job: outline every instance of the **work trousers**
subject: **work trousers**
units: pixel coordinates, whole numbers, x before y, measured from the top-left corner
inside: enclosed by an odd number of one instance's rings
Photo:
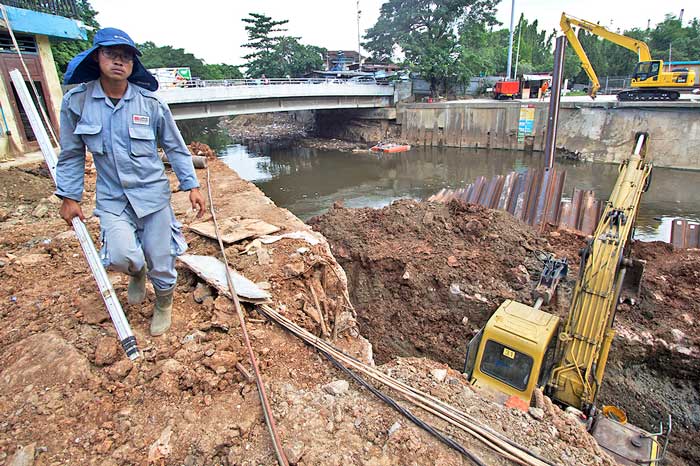
[[[94,214],[100,218],[102,247],[100,255],[103,264],[106,268],[135,276],[146,264],[149,278],[158,291],[172,289],[176,282],[177,274],[175,267],[175,258],[186,251],[187,245],[181,230],[181,225],[176,219],[170,203],[164,208],[139,219],[129,203],[119,216],[97,209]]]

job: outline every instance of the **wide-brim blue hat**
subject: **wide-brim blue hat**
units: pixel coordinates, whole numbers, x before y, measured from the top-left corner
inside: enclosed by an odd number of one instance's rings
[[[158,82],[155,78],[143,65],[137,57],[142,54],[138,49],[133,41],[124,31],[114,28],[105,28],[98,31],[95,35],[93,41],[93,47],[79,54],[70,61],[64,76],[64,84],[78,84],[98,79],[100,75],[100,71],[98,63],[90,57],[92,53],[100,47],[120,45],[128,46],[134,49],[136,56],[134,57],[132,74],[129,76],[128,81],[151,91],[156,91],[158,88]]]

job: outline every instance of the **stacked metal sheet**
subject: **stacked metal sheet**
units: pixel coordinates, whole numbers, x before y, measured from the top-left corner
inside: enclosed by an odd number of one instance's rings
[[[499,175],[488,180],[484,177],[479,177],[472,183],[458,189],[444,189],[429,198],[428,201],[445,203],[455,199],[509,212],[517,218],[533,226],[547,224],[562,228],[579,231],[589,235],[593,233],[603,209],[603,203],[596,199],[593,191],[575,189],[573,198],[569,200],[562,199],[566,172],[555,169],[533,169],[522,172],[511,172],[506,175]]]
[[[700,248],[700,224],[679,218],[672,221],[671,236],[670,241],[674,248],[683,249]]]

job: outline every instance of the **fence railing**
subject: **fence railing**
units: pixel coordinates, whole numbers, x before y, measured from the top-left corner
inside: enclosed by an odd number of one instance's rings
[[[598,90],[598,94],[605,95],[613,95],[618,93],[623,90],[631,87],[631,77],[625,76],[608,76],[599,78],[601,88]],[[592,84],[589,80],[588,85],[584,88],[587,90],[591,88]],[[581,85],[576,85],[575,88],[581,87]]]
[[[390,85],[391,83],[385,80],[367,79],[356,80],[352,79],[328,78],[248,78],[244,79],[201,80],[197,79],[166,82],[162,79],[159,84],[162,89],[173,88],[196,88],[211,87],[256,86],[293,85],[341,85],[345,86],[352,85],[362,86],[371,85]]]
[[[4,0],[2,3],[7,6],[31,10],[66,17],[78,19],[79,16],[75,1],[76,0]]]

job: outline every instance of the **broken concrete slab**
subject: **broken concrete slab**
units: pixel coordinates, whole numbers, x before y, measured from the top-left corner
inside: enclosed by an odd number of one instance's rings
[[[234,243],[249,238],[267,235],[278,232],[280,228],[259,219],[229,217],[218,221],[222,241],[227,244]],[[214,222],[210,220],[209,221],[190,224],[189,228],[199,234],[213,239],[217,239]]]
[[[191,255],[186,255],[178,256],[178,260],[200,277],[216,289],[222,294],[231,297],[227,283],[225,265],[217,259],[211,256]],[[261,303],[266,302],[271,298],[271,294],[261,289],[250,280],[230,268],[231,273],[235,289],[240,300],[253,303]]]

